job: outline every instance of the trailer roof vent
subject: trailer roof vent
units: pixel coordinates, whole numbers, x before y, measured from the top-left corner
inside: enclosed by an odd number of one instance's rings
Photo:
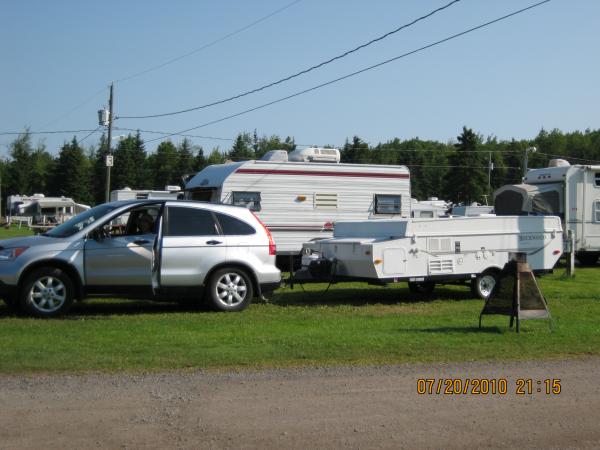
[[[286,150],[271,150],[263,155],[259,160],[266,161],[287,162],[288,160],[288,154]]]
[[[570,166],[570,164],[567,160],[563,159],[551,159],[549,162],[548,167],[565,167]]]
[[[315,162],[338,163],[340,162],[340,150],[333,148],[310,147],[308,148],[295,150],[288,155],[289,161],[300,162]]]

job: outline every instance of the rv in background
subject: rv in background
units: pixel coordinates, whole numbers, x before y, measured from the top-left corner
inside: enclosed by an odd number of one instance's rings
[[[31,217],[31,224],[59,224],[84,211],[91,208],[90,206],[77,203],[71,198],[63,197],[47,197],[43,194],[35,194],[31,196],[13,195],[7,197],[7,220],[9,223],[15,218]]]
[[[110,201],[144,199],[179,199],[183,198],[183,192],[179,186],[167,185],[164,190],[134,190],[128,187],[118,190],[111,191],[110,197]]]
[[[459,205],[452,207],[451,212],[451,216],[461,216],[474,217],[484,215],[489,215],[494,214],[494,207],[489,205],[481,205],[477,203],[474,203],[470,205]]]
[[[576,255],[581,263],[591,265],[596,263],[600,254],[600,166],[582,165],[570,165],[566,160],[551,160],[548,168],[528,170],[522,184],[503,186],[494,192],[494,207],[497,215],[556,215],[562,218],[565,238],[570,231],[574,237]]]
[[[436,197],[431,197],[426,200],[420,201],[415,198],[411,199],[411,217],[416,218],[432,218],[447,217],[449,209],[452,203],[440,200]]]
[[[267,153],[263,159],[214,165],[207,167],[188,180],[185,187],[186,197],[190,199],[244,206],[254,211],[270,230],[277,246],[277,255],[299,255],[304,242],[331,237],[334,223],[339,220],[352,220],[409,217],[411,203],[409,170],[405,166],[353,164],[340,164],[339,149],[307,148],[288,153],[280,149]]]

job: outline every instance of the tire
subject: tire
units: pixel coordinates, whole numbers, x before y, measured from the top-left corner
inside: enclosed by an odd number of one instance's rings
[[[20,287],[19,300],[20,305],[23,312],[35,317],[46,318],[56,317],[67,312],[70,308],[74,300],[74,287],[72,281],[68,275],[60,269],[51,267],[43,267],[35,270],[27,276]]]
[[[474,279],[471,282],[471,290],[474,296],[478,297],[481,299],[486,300],[491,293],[499,278],[499,272],[489,270],[491,271],[486,271],[480,274]]]
[[[414,294],[425,295],[430,295],[433,293],[435,286],[435,282],[408,282],[408,287],[410,292]]]
[[[211,276],[207,286],[206,303],[213,309],[219,311],[240,311],[246,308],[251,302],[253,295],[253,289],[251,281],[248,275],[243,270],[236,268],[223,268],[215,271]]]
[[[599,253],[597,252],[579,252],[575,254],[577,259],[582,265],[587,266],[592,266],[596,265],[599,257]]]

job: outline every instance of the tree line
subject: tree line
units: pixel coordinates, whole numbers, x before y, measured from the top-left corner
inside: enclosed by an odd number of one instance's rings
[[[491,201],[491,192],[501,186],[520,182],[526,150],[535,147],[537,152],[528,152],[528,168],[546,167],[550,159],[562,157],[574,164],[600,164],[600,130],[589,130],[564,133],[556,129],[549,131],[542,129],[533,140],[500,140],[493,136],[486,138],[464,126],[457,139],[446,143],[416,138],[405,140],[397,138],[371,146],[355,135],[340,148],[343,163],[405,165],[410,168],[412,196],[422,200],[433,196],[458,203],[484,202]],[[0,161],[3,202],[7,195],[43,193],[49,196],[71,197],[78,202],[91,205],[102,203],[105,199],[106,173],[105,158],[108,152],[107,139],[103,134],[97,144],[86,148],[74,138],[63,145],[55,156],[48,151],[43,143],[33,144],[31,135],[27,130],[9,145],[9,159]],[[183,185],[182,176],[192,174],[209,165],[222,163],[228,160],[256,159],[273,149],[295,150],[296,145],[292,137],[281,138],[276,135],[260,137],[255,133],[240,133],[226,152],[217,147],[206,154],[201,146],[193,145],[187,138],[178,143],[162,141],[154,152],[149,153],[139,132],[122,138],[112,150],[114,164],[111,174],[111,190],[125,188],[162,190],[167,185]]]

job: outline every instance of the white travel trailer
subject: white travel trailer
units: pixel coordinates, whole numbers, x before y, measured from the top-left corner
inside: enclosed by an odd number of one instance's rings
[[[313,148],[290,152],[289,159],[303,159],[303,161],[286,161],[286,152],[274,151],[268,156],[272,160],[255,160],[214,165],[207,167],[198,173],[186,183],[186,198],[204,201],[245,206],[254,211],[270,230],[277,246],[278,255],[300,255],[302,243],[317,239],[331,237],[334,223],[340,220],[349,220],[408,217],[410,213],[410,182],[409,171],[405,166],[349,164],[336,163],[339,157],[339,150]]]
[[[533,169],[528,171],[522,184],[503,186],[494,192],[494,203],[496,214],[501,215],[554,215],[562,217],[566,237],[570,231],[574,237],[576,257],[584,264],[595,264],[600,254],[600,166],[584,165],[571,165],[563,160],[551,160],[549,168]]]
[[[436,283],[451,283],[470,281],[474,293],[483,298],[489,296],[501,270],[509,260],[511,253],[527,253],[527,261],[533,270],[539,272],[551,270],[562,254],[562,225],[559,217],[495,216],[479,216],[475,217],[452,217],[448,218],[341,222],[336,223],[333,238],[305,244],[303,250],[303,270],[296,275],[306,279],[308,274],[322,280],[363,280],[382,283],[408,281],[410,290],[420,292],[430,292]]]
[[[110,201],[141,199],[176,199],[183,198],[183,192],[179,186],[167,185],[164,190],[134,190],[129,187],[126,187],[122,189],[110,191]]]
[[[19,195],[12,195],[7,198],[7,209],[9,213],[8,221],[11,222],[15,218],[31,217],[30,223],[39,224],[54,224],[61,223],[86,210],[91,208],[87,205],[83,205],[68,197],[47,197],[43,194],[35,194],[31,196]]]

